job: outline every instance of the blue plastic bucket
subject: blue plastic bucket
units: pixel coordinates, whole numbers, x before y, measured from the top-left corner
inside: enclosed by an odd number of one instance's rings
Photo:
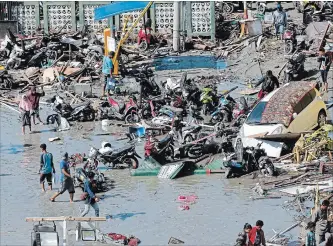
[[[129,128],[129,132],[130,134],[134,134],[138,137],[143,137],[145,134],[145,127],[141,126],[130,126]]]

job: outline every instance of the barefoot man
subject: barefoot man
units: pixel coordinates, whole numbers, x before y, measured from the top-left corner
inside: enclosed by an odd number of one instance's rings
[[[73,180],[70,174],[70,169],[68,159],[69,159],[68,154],[67,152],[66,152],[63,157],[63,159],[60,163],[61,175],[60,179],[61,183],[61,187],[60,191],[55,194],[54,195],[54,196],[49,199],[53,202],[54,202],[56,197],[57,197],[61,194],[62,194],[67,190],[70,196],[70,201],[72,204],[75,191]]]
[[[52,190],[52,170],[54,174],[55,172],[55,170],[53,162],[53,155],[50,153],[46,151],[46,144],[41,144],[40,147],[42,152],[40,160],[40,181],[41,187],[43,192],[45,192],[45,188],[44,184],[45,178],[47,181],[49,190]]]

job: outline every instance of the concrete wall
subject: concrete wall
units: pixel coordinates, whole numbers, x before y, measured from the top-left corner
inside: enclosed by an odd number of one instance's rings
[[[7,32],[7,28],[11,28],[9,29],[15,34],[17,34],[17,22],[15,21],[0,21],[0,39],[3,39],[5,36]]]

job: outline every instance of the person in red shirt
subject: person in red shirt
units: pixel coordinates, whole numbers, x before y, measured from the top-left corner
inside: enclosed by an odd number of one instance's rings
[[[256,222],[256,226],[253,227],[249,234],[249,245],[252,246],[262,246],[260,245],[266,246],[265,235],[264,237],[264,232],[262,229],[263,225],[264,225],[263,221],[259,220]]]
[[[39,103],[40,97],[44,96],[45,94],[44,90],[43,92],[43,87],[40,88],[42,88],[42,92],[40,93],[37,92],[35,86],[32,86],[30,89],[30,90],[27,95],[28,98],[30,102],[32,107],[31,112],[31,117],[33,118],[33,122],[36,126],[35,119],[35,115],[42,125],[43,123],[40,118],[39,113]]]

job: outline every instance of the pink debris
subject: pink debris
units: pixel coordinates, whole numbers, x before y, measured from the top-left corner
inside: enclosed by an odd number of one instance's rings
[[[194,195],[186,196],[180,196],[182,195],[178,196],[178,201],[188,202],[192,202],[196,201],[196,200],[198,197]]]
[[[187,205],[181,205],[180,207],[179,205],[179,210],[188,210],[191,208]]]

